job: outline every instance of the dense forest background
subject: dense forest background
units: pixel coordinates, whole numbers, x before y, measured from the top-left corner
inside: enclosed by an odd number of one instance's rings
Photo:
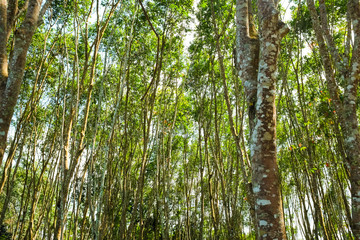
[[[42,0],[0,0],[0,195],[0,239],[286,239],[360,239],[360,177],[359,94],[357,89],[360,76],[360,0],[235,0]]]

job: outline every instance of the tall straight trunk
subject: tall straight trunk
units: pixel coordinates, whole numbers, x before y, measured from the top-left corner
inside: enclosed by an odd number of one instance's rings
[[[54,239],[63,239],[63,234],[67,211],[66,207],[68,200],[70,185],[72,184],[71,180],[74,176],[84,149],[85,136],[87,129],[90,111],[90,105],[92,101],[92,95],[95,82],[95,71],[97,64],[96,60],[97,58],[102,38],[111,18],[115,11],[121,0],[118,0],[112,4],[106,19],[105,19],[100,24],[99,17],[99,1],[97,1],[97,8],[96,15],[97,13],[96,36],[93,45],[93,52],[92,61],[90,69],[89,83],[81,130],[76,148],[75,154],[70,159],[69,148],[69,143],[73,125],[73,121],[75,117],[75,111],[79,103],[79,99],[74,100],[75,104],[70,106],[70,110],[69,119],[64,126],[64,148],[61,169],[62,176],[61,177],[60,191],[57,199],[56,208],[56,213]],[[82,79],[86,79],[88,67],[84,67],[84,70],[82,74]],[[77,87],[79,87],[78,91],[81,92],[84,86],[83,82]],[[86,57],[85,65],[87,65],[88,58]],[[87,25],[86,30],[87,32]]]
[[[7,50],[9,38],[11,33],[14,29],[15,22],[18,11],[18,5],[17,1],[0,0],[0,84],[0,167],[5,152],[7,136],[17,100],[20,92],[25,66],[28,49],[31,43],[34,34],[47,8],[50,4],[52,0],[48,0],[41,9],[42,0],[30,0],[28,4],[27,11],[24,19],[19,28],[14,33],[14,46],[11,55],[10,64],[8,64]]]
[[[256,110],[257,84],[257,76],[259,60],[259,41],[258,34],[254,26],[251,8],[251,1],[247,0],[237,0],[236,5],[236,67],[244,86],[247,104],[248,111],[248,115],[250,131],[250,139],[255,126]]]
[[[259,0],[258,4],[260,24],[259,29],[260,52],[259,57],[259,65],[257,77],[256,123],[252,137],[252,144],[251,148],[252,154],[252,176],[253,190],[256,202],[255,207],[258,235],[260,239],[286,239],[286,235],[285,226],[283,218],[283,211],[278,168],[277,163],[276,138],[276,106],[275,108],[277,60],[281,39],[287,34],[288,30],[287,26],[279,20],[279,13],[276,9],[275,3],[271,0]]]
[[[347,41],[351,43],[351,32],[353,32],[354,45],[353,45],[350,62],[350,44],[344,48],[346,49],[343,59],[341,59],[338,51],[333,41],[333,37],[330,33],[328,26],[326,8],[324,0],[319,0],[320,10],[318,14],[313,0],[307,0],[307,2],[315,34],[319,47],[320,54],[324,68],[327,87],[338,117],[344,139],[344,147],[346,154],[346,162],[350,175],[350,185],[352,210],[351,227],[355,239],[360,239],[360,133],[358,128],[357,107],[357,94],[360,77],[360,5],[359,0],[348,0],[348,32]],[[344,97],[342,100],[339,95],[340,92],[337,81],[337,77],[345,79],[344,92]]]
[[[237,68],[240,77],[243,81],[247,100],[250,132],[250,143],[252,166],[252,178],[253,192],[255,201],[256,229],[257,238],[264,239],[286,239],[286,234],[283,216],[283,212],[278,169],[277,163],[276,140],[276,127],[275,86],[277,66],[277,60],[281,39],[285,36],[288,31],[287,26],[279,20],[279,13],[276,9],[276,3],[272,0],[259,0],[258,4],[260,24],[259,29],[259,36],[255,29],[252,17],[251,8],[251,1],[247,0],[237,0],[236,9],[236,56]]]
[[[256,115],[257,74],[258,70],[259,48],[259,40],[258,35],[254,26],[251,9],[251,1],[247,0],[237,0],[236,3],[236,57],[236,68],[244,86],[248,112],[248,119],[250,131],[250,145],[253,145],[252,136],[255,125]],[[252,218],[252,222],[255,229],[257,224],[255,210],[255,200],[253,190],[250,184],[247,187],[247,193],[250,206],[250,211]],[[257,239],[259,237],[257,231],[255,231]],[[244,176],[244,169],[243,174]]]
[[[352,52],[351,69],[350,75],[347,81],[347,85],[344,98],[344,119],[346,119],[342,127],[344,129],[345,143],[345,149],[347,156],[347,161],[350,166],[350,179],[351,187],[352,209],[352,219],[351,226],[355,239],[360,239],[360,135],[357,114],[357,106],[356,102],[357,98],[358,86],[360,79],[360,12],[360,5],[359,0],[350,0],[348,4],[348,10],[353,25],[354,39],[355,40]]]
[[[199,119],[198,124],[199,122],[198,137],[199,156],[200,166],[200,204],[201,208],[200,217],[200,228],[199,230],[200,234],[199,239],[202,240],[203,240],[204,228],[204,183],[204,170],[202,152],[202,134],[201,129],[203,128],[202,124],[203,124],[200,120],[203,114],[202,110],[201,110]]]
[[[236,131],[235,122],[232,115],[233,114],[227,83],[227,78],[225,72],[224,58],[221,49],[220,39],[225,32],[224,31],[220,32],[216,19],[216,15],[214,9],[213,1],[211,1],[211,5],[212,21],[214,29],[215,41],[215,47],[218,58],[220,73],[224,91],[224,97],[228,114],[230,126],[230,130],[236,146],[236,152],[241,161],[241,170],[244,180],[247,197],[250,207],[250,213],[253,224],[255,227],[255,204],[251,184],[248,184],[251,169],[247,169],[244,162],[243,151],[240,145],[240,134]],[[245,31],[238,31],[239,35],[237,39],[248,43],[244,49],[240,48],[241,44],[237,44],[237,52],[242,54],[237,55],[238,59],[237,62],[239,63],[240,56],[248,53],[246,60],[249,61],[243,65],[244,70],[248,73],[241,76],[247,76],[245,85],[248,103],[250,132],[252,133],[254,127],[256,94],[256,71],[257,65],[251,63],[255,62],[258,57],[258,39],[251,39],[246,33],[246,37],[241,39],[239,36],[243,36],[245,32],[250,28],[246,25],[248,21],[252,22],[251,17],[246,14],[245,18],[238,18],[243,12],[239,10],[239,3],[237,6],[237,17],[239,29]],[[222,181],[222,187],[224,200],[226,221],[228,229],[229,238],[234,238],[234,232],[230,222],[230,208],[229,203],[226,199],[225,194],[225,182],[222,173],[219,171]],[[212,77],[214,74],[214,58],[210,58],[212,69]],[[256,35],[253,25],[251,25],[251,36]],[[216,129],[216,136],[217,146],[220,140]],[[219,158],[219,162],[222,166],[222,157],[220,153]],[[218,126],[216,122],[216,116],[215,119],[215,128]],[[248,4],[245,0],[246,10],[248,6]],[[215,109],[215,115],[217,114],[216,107]],[[250,48],[250,52],[243,52],[249,50]],[[214,88],[214,94],[216,91],[214,86]],[[215,97],[215,103],[216,101],[216,94]]]

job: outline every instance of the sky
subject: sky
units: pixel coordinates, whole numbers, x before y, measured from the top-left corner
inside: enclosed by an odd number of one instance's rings
[[[186,35],[184,41],[184,45],[186,50],[186,52],[189,47],[195,36],[195,32],[196,26],[198,23],[198,22],[195,15],[193,14],[191,14],[191,19],[192,17],[191,23],[188,30],[189,30]],[[285,14],[284,14],[281,16],[283,21],[287,22],[287,21],[291,20],[291,6],[294,6],[294,3],[291,1],[290,3],[289,0],[281,0],[280,3],[283,8],[285,8]],[[196,13],[198,9],[197,6],[200,1],[201,0],[194,0],[193,5],[195,11]]]

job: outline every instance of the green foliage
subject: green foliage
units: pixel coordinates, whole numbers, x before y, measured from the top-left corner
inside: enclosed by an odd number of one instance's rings
[[[0,240],[10,240],[11,238],[11,233],[9,233],[4,225],[1,225],[0,228]]]
[[[26,234],[37,234],[36,238],[53,238],[60,199],[66,181],[70,182],[66,201],[66,226],[63,231],[65,239],[92,238],[97,234],[106,239],[122,239],[129,229],[132,238],[163,239],[167,233],[170,239],[205,239],[256,239],[256,234],[251,219],[246,186],[251,180],[250,174],[247,180],[241,171],[241,163],[249,173],[251,164],[247,106],[242,79],[238,77],[233,55],[236,35],[235,20],[235,1],[223,0],[218,1],[200,0],[196,9],[193,1],[167,0],[142,1],[149,20],[137,1],[123,1],[113,13],[99,45],[99,54],[94,56],[98,31],[104,26],[111,7],[116,1],[111,0],[93,1],[86,0],[68,1],[55,0],[33,39],[28,55],[21,90],[9,140],[7,168],[8,174],[0,200],[1,209],[6,207],[4,223],[0,229],[0,239],[25,238]],[[302,236],[307,239],[324,238],[321,228],[329,230],[331,238],[349,238],[349,173],[345,164],[344,140],[336,111],[324,78],[323,66],[308,9],[304,1],[290,1],[291,7],[287,10],[281,5],[281,12],[290,11],[292,16],[288,23],[292,31],[282,41],[278,66],[277,93],[277,152],[287,234],[295,240]],[[330,30],[341,57],[345,54],[348,26],[346,21],[347,1],[326,1]],[[219,40],[234,127],[239,139],[234,140],[231,130],[230,118],[224,96],[224,87],[216,44],[215,29],[220,33]],[[340,87],[339,96],[343,100],[345,81],[339,72],[335,72],[335,79]],[[257,3],[252,0],[255,22],[258,26]],[[189,35],[193,36],[190,46],[186,49],[184,41]],[[100,18],[97,26],[96,7],[99,3]],[[65,178],[73,166],[74,173],[70,178]],[[65,170],[66,156],[70,168]],[[24,1],[19,1],[19,7],[23,7]],[[323,227],[318,216],[324,219]],[[240,152],[235,142],[239,140]],[[2,165],[1,175],[6,174]],[[154,33],[150,21],[158,36]]]

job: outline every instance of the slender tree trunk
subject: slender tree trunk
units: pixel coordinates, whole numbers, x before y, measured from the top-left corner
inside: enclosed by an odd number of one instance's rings
[[[66,211],[65,206],[67,202],[71,180],[75,173],[84,148],[85,135],[86,133],[88,120],[90,112],[90,105],[92,100],[92,96],[95,78],[96,61],[98,54],[99,49],[102,38],[110,20],[121,0],[117,0],[119,1],[114,2],[108,14],[106,20],[105,18],[101,24],[99,21],[99,8],[97,8],[97,15],[98,19],[96,29],[97,27],[96,37],[94,41],[94,47],[93,54],[92,63],[90,71],[89,83],[86,102],[81,132],[80,132],[79,136],[79,140],[76,149],[75,153],[73,154],[71,163],[69,162],[68,151],[68,144],[65,144],[64,153],[64,157],[62,169],[63,172],[62,179],[61,189],[57,200],[57,215],[55,227],[54,238],[58,240],[63,238],[63,232],[65,216]],[[65,142],[67,142],[71,132],[73,119],[75,116],[75,107],[71,106],[70,111],[70,118],[69,122],[66,127],[66,131]],[[84,71],[82,76],[83,80],[87,75],[87,68],[84,67]],[[80,88],[84,87],[81,83]],[[78,105],[78,98],[77,101],[76,106]],[[97,1],[98,6],[100,1]]]
[[[354,235],[355,239],[360,239],[360,133],[358,128],[357,107],[356,101],[357,99],[357,91],[360,78],[360,10],[360,5],[359,0],[349,0],[348,5],[348,24],[353,26],[354,39],[354,43],[352,51],[352,57],[350,63],[350,68],[348,62],[349,56],[347,56],[341,61],[328,27],[326,9],[324,0],[320,0],[320,19],[313,0],[307,0],[307,4],[309,9],[312,21],[313,27],[319,47],[320,55],[323,63],[326,81],[328,90],[336,111],[345,141],[344,142],[344,147],[346,154],[346,162],[350,174],[352,213],[351,228]],[[339,96],[339,89],[336,80],[335,69],[345,81],[344,92],[344,96],[343,101]],[[352,38],[350,32],[348,37]],[[351,26],[349,30],[351,33]]]
[[[244,86],[248,110],[249,123],[250,131],[250,139],[255,126],[256,110],[257,88],[257,76],[259,60],[259,41],[258,34],[254,26],[251,8],[251,1],[247,0],[237,0],[236,9],[236,67],[238,71]]]
[[[352,196],[352,219],[351,226],[355,239],[360,239],[360,138],[359,125],[357,115],[357,106],[356,102],[357,100],[358,86],[360,79],[360,5],[359,0],[350,0],[348,4],[348,8],[353,26],[354,36],[354,40],[355,40],[352,53],[351,68],[351,72],[347,82],[347,84],[344,101],[345,107],[344,115],[345,121],[344,127],[345,143],[345,148],[347,156],[347,160],[350,166],[351,198]]]

